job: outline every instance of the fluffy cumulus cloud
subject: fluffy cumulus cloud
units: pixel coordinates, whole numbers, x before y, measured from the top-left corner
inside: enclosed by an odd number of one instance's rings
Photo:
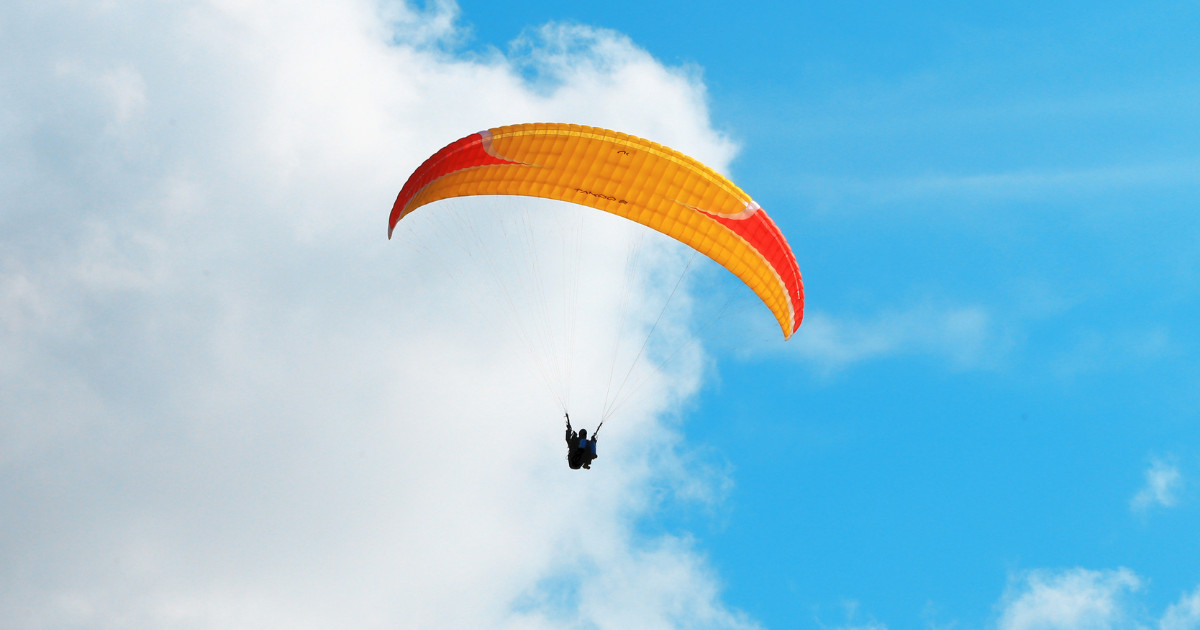
[[[1018,571],[1010,575],[1007,587],[996,603],[989,620],[978,623],[967,623],[965,627],[979,627],[1000,630],[1193,630],[1200,628],[1200,586],[1159,611],[1146,604],[1152,584],[1128,568],[1098,570],[1079,567],[1068,569],[1038,569]],[[887,630],[888,624],[860,611],[859,602],[846,602],[844,606],[845,621],[837,624],[816,619],[816,626],[841,630]],[[964,627],[962,620],[934,620],[933,604],[928,604],[923,626],[931,629]]]
[[[636,525],[672,495],[703,496],[726,479],[697,477],[676,452],[670,408],[695,390],[703,361],[694,351],[645,369],[619,421],[605,427],[601,464],[588,475],[565,469],[556,408],[521,357],[522,344],[485,317],[469,288],[488,284],[467,267],[455,291],[429,280],[430,259],[408,244],[422,235],[419,222],[399,243],[386,241],[384,217],[404,176],[442,144],[478,129],[518,121],[563,120],[618,128],[661,141],[723,168],[734,147],[708,124],[703,86],[690,72],[663,66],[618,33],[554,24],[529,31],[512,53],[455,54],[462,36],[452,3],[432,3],[419,10],[402,3],[228,0],[69,2],[7,2],[0,14],[0,254],[0,624],[19,628],[754,627],[754,622],[721,602],[720,580],[686,536],[642,537]],[[651,278],[624,301],[637,306],[662,293]],[[588,296],[619,290],[583,271]],[[625,238],[601,223],[587,229],[597,240]],[[613,300],[596,300],[595,321],[608,321]],[[653,245],[647,255],[673,258],[675,252]],[[686,328],[667,322],[667,335],[686,335]],[[634,326],[654,316],[634,309]]]
[[[1001,630],[1028,630],[1045,629],[1068,630],[1091,630],[1137,628],[1157,628],[1161,630],[1180,630],[1200,628],[1200,589],[1185,594],[1159,614],[1147,608],[1136,596],[1144,593],[1142,578],[1129,569],[1097,570],[1076,568],[1058,571],[1043,569],[1024,572],[1012,577],[1007,591],[1000,603],[1000,614],[995,625]]]
[[[1064,572],[1032,571],[1015,581],[1006,595],[1003,612],[997,626],[1002,630],[1046,630],[1058,628],[1081,628],[1096,629],[1129,627],[1130,621],[1126,604],[1128,594],[1141,588],[1141,581],[1134,573],[1126,569],[1111,571],[1095,571],[1078,569]]]

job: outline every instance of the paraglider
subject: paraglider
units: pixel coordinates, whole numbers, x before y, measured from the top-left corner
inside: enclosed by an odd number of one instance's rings
[[[545,198],[593,208],[628,219],[666,235],[709,257],[744,282],[772,312],[786,339],[796,332],[803,318],[804,292],[798,264],[782,233],[758,203],[729,180],[693,158],[656,143],[624,133],[594,127],[555,123],[534,123],[499,127],[472,134],[449,144],[424,161],[408,179],[395,200],[389,219],[389,240],[398,223],[422,206],[450,198],[489,195],[506,195]],[[568,463],[572,469],[589,468],[596,456],[596,433],[589,439],[584,429],[574,433],[567,415]],[[600,425],[613,410],[606,401]],[[526,335],[541,335],[536,327]],[[559,398],[565,412],[567,402]]]
[[[803,318],[804,296],[801,276],[795,257],[779,229],[756,202],[730,181],[693,158],[656,143],[616,131],[569,124],[541,123],[508,126],[482,131],[451,143],[426,160],[409,178],[395,201],[389,219],[389,239],[398,222],[421,206],[447,198],[475,195],[519,195],[555,199],[596,208],[637,222],[669,236],[707,255],[746,283],[771,310],[787,339],[798,329]]]

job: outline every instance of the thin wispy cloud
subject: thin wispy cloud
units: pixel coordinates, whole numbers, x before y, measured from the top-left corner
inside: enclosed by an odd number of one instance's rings
[[[1058,377],[1071,378],[1086,374],[1116,369],[1131,365],[1150,365],[1179,352],[1180,344],[1174,339],[1170,330],[1162,325],[1138,329],[1118,330],[1080,330],[1073,336],[1047,363]]]
[[[862,612],[861,602],[849,600],[842,603],[846,620],[842,623],[831,626],[817,618],[817,623],[821,628],[831,630],[887,630],[888,626],[872,617],[869,613]]]
[[[1168,607],[1159,623],[1159,630],[1194,630],[1200,627],[1200,586],[1191,592],[1184,594],[1179,600]]]
[[[797,333],[797,342],[789,351],[824,372],[833,372],[858,363],[902,356],[925,355],[943,359],[955,369],[980,369],[995,367],[1012,345],[1011,336],[987,308],[976,306],[948,306],[929,303],[907,309],[885,310],[867,318],[838,318],[819,311],[808,314],[804,324]]]
[[[972,174],[937,174],[896,181],[876,183],[873,188],[881,193],[881,199],[963,196],[979,199],[1044,198],[1058,194],[1068,194],[1073,196],[1102,194],[1114,190],[1150,186],[1195,185],[1194,175],[1200,168],[1200,160],[1193,159],[1153,164],[1119,165],[1072,169],[1051,169]]]
[[[1179,502],[1184,480],[1177,465],[1156,458],[1144,474],[1144,485],[1131,500],[1130,506],[1133,511],[1140,514],[1144,514],[1155,508],[1168,508],[1176,506]]]
[[[955,172],[929,173],[911,176],[868,179],[852,176],[818,175],[802,175],[795,178],[800,194],[821,198],[821,207],[850,208],[926,200],[942,205],[952,202],[967,202],[973,207],[980,204],[1020,200],[1084,199],[1128,190],[1182,187],[1195,188],[1195,173],[1200,171],[1200,158],[1185,158],[1179,160],[1138,164],[1120,164],[1074,168],[1030,168],[1010,171],[965,173]]]

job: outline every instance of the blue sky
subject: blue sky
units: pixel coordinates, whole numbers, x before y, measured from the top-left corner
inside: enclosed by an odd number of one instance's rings
[[[842,602],[858,601],[858,612],[895,628],[959,622],[966,627],[986,625],[1011,576],[1033,569],[1130,569],[1145,579],[1141,602],[1158,611],[1200,583],[1200,536],[1192,484],[1198,467],[1196,332],[1200,221],[1200,47],[1200,13],[1190,3],[919,3],[762,3],[744,9],[693,3],[526,4],[517,9],[484,2],[462,2],[462,20],[473,27],[466,48],[506,47],[525,30],[552,19],[590,24],[623,32],[656,57],[702,75],[715,125],[741,145],[731,175],[769,211],[789,237],[805,275],[809,311],[898,336],[879,350],[827,366],[805,352],[803,333],[772,357],[721,357],[718,374],[689,412],[684,432],[733,467],[736,487],[718,512],[663,517],[655,525],[692,530],[726,582],[730,600],[773,628],[842,623]],[[1174,504],[1130,508],[1155,460],[1180,474]],[[952,310],[979,315],[982,328],[962,337],[945,332]]]
[[[1200,44],[1200,9],[1192,2],[1011,4],[776,3],[747,8],[691,3],[440,3],[196,0],[185,2],[17,2],[0,9],[0,502],[0,625],[25,628],[494,627],[521,628],[1200,628],[1200,365]],[[628,130],[687,152],[725,172],[768,211],[792,244],[806,282],[806,322],[789,342],[735,280],[704,268],[660,333],[700,342],[645,376],[646,394],[605,431],[601,461],[585,477],[562,467],[558,412],[522,361],[480,268],[439,269],[454,256],[427,243],[454,230],[416,221],[389,243],[383,221],[406,175],[438,147],[481,128],[535,120],[561,120]],[[609,275],[584,269],[597,327],[612,319]],[[733,301],[737,332],[705,320],[713,293]],[[609,223],[594,224],[596,243],[623,238]],[[632,301],[653,304],[665,287],[650,285]],[[650,246],[647,255],[678,264],[675,250]],[[481,235],[502,256],[505,240]]]

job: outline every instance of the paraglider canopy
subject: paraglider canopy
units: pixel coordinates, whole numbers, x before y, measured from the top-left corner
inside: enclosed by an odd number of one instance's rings
[[[746,283],[774,314],[786,339],[798,329],[803,317],[804,297],[802,280],[794,255],[778,228],[762,208],[732,182],[691,157],[655,143],[616,131],[570,124],[538,123],[500,127],[473,134],[448,145],[426,160],[409,178],[395,201],[389,220],[389,239],[397,223],[417,208],[442,199],[475,195],[520,195],[568,201],[618,215],[661,232],[707,255]]]

